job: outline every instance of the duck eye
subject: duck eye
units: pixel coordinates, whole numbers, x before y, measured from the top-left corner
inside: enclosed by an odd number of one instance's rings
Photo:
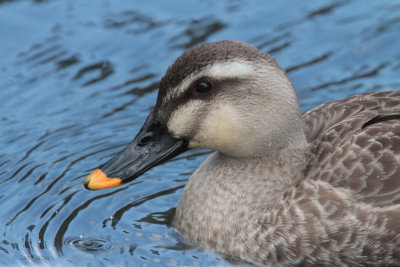
[[[203,81],[199,82],[196,86],[196,92],[201,93],[205,93],[210,91],[212,87],[212,86],[209,82]]]

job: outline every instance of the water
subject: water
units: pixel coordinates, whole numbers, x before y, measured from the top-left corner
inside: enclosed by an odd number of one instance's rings
[[[358,93],[400,89],[400,5],[398,1],[205,1],[122,1],[100,0],[80,1],[2,1],[0,3],[0,231],[0,265],[130,266],[201,266],[230,265],[229,261],[218,255],[189,243],[169,225],[183,187],[190,175],[207,155],[205,151],[189,152],[170,162],[152,170],[128,185],[114,189],[92,192],[84,189],[82,181],[93,169],[101,165],[132,139],[154,104],[159,80],[170,63],[187,48],[205,41],[232,39],[248,42],[271,54],[288,72],[298,90],[303,112],[322,103]]]

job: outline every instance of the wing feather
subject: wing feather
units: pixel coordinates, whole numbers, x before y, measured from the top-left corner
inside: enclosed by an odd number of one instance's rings
[[[314,145],[315,158],[311,163],[306,172],[306,177],[310,179],[321,180],[328,182],[334,186],[350,189],[363,201],[378,206],[385,206],[400,202],[400,91],[392,91],[355,96],[331,103],[324,104],[304,114],[303,118],[306,125],[307,138]]]

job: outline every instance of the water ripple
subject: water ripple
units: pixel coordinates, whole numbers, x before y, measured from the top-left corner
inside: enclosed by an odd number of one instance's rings
[[[108,240],[104,239],[93,238],[73,237],[66,237],[64,240],[63,245],[73,247],[88,253],[100,253],[109,251],[113,249],[114,249],[114,247]]]

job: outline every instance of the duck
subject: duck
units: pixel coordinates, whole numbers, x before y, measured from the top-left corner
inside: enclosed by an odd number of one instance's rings
[[[182,192],[172,225],[193,243],[229,257],[258,265],[287,266],[389,266],[400,265],[400,91],[393,91],[361,94],[321,105],[301,115],[299,101],[295,87],[284,71],[272,57],[249,44],[230,40],[202,44],[189,49],[177,58],[161,79],[156,103],[139,132],[130,144],[102,167],[93,171],[83,182],[87,189],[95,190],[116,187],[136,179],[146,171],[190,149],[207,149],[213,152],[190,177]]]

